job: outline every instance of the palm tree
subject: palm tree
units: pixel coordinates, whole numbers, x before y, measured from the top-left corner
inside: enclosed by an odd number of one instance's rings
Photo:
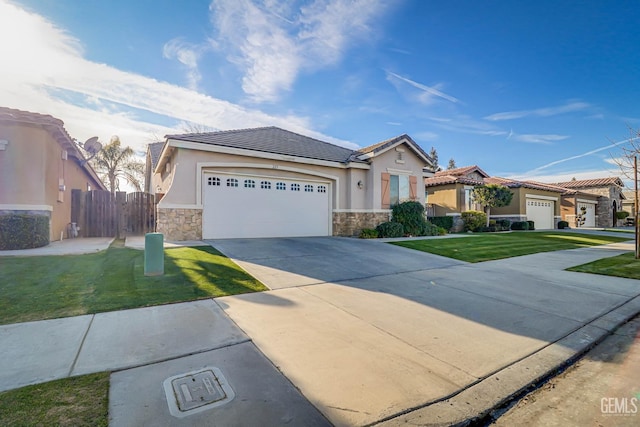
[[[93,166],[100,176],[101,179],[113,194],[120,189],[119,183],[121,177],[138,191],[142,191],[142,179],[144,168],[144,163],[135,159],[135,152],[129,147],[122,148],[119,136],[113,135],[109,144],[105,145],[98,153],[92,161]]]

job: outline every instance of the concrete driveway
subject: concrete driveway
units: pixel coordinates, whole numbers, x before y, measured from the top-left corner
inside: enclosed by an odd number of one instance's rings
[[[477,264],[468,264],[379,242],[337,238],[296,238],[280,239],[222,240],[209,242],[271,288],[270,292],[220,298],[215,300],[260,349],[329,420],[336,425],[401,424],[451,424],[484,414],[514,393],[591,346],[621,322],[640,311],[640,285],[634,280],[565,272],[566,267],[632,250],[631,243],[556,252]]]

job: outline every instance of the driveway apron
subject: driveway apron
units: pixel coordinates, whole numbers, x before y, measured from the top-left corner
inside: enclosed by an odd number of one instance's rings
[[[265,354],[331,422],[337,425],[364,425],[386,420],[400,422],[405,413],[417,414],[448,399],[453,400],[471,390],[484,390],[462,408],[456,407],[447,413],[438,412],[437,419],[444,424],[475,415],[486,405],[496,403],[544,372],[592,343],[628,314],[640,309],[640,289],[633,280],[564,272],[565,264],[556,262],[539,275],[525,256],[497,262],[468,264],[379,242],[339,238],[298,238],[291,239],[219,240],[211,243],[272,289],[268,292],[219,298],[217,302]],[[616,254],[627,247],[554,252],[554,258],[585,261]],[[545,356],[533,366],[521,366],[535,354]],[[610,314],[622,307],[627,314],[614,316]]]

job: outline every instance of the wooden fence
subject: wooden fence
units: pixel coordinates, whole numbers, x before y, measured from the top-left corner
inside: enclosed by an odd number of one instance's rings
[[[73,223],[77,231],[77,235],[81,237],[112,237],[123,238],[128,235],[142,235],[146,233],[155,231],[156,223],[156,209],[155,198],[153,194],[139,192],[131,193],[117,192],[113,195],[108,191],[98,190],[83,192],[79,190],[72,190],[72,202],[69,232],[69,237],[73,237]]]

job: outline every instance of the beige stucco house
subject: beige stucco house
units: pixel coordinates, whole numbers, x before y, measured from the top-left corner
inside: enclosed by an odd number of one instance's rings
[[[461,229],[460,213],[471,210],[483,211],[483,207],[474,202],[472,193],[475,186],[486,184],[498,184],[509,188],[513,195],[512,201],[509,206],[498,208],[492,208],[490,213],[491,219],[508,219],[512,221],[533,220],[537,229],[554,229],[560,218],[560,211],[561,195],[565,190],[546,184],[495,177],[491,177],[479,167],[475,165],[449,170],[439,171],[435,175],[424,180],[427,196],[427,204],[429,216],[454,216],[454,229]]]
[[[168,136],[148,182],[150,191],[164,195],[158,205],[158,231],[164,233],[167,239],[177,240],[256,237],[355,235],[363,228],[373,227],[390,219],[390,205],[405,200],[425,201],[423,178],[432,175],[433,161],[407,134],[358,150],[352,150],[275,127],[260,128]]]
[[[626,198],[623,194],[623,189],[624,185],[620,178],[616,177],[601,178],[584,180],[575,180],[553,184],[571,190],[575,190],[581,193],[590,194],[597,197],[597,203],[594,208],[589,208],[589,212],[593,209],[593,214],[589,213],[590,218],[594,216],[595,226],[602,227],[608,227],[615,226],[616,222],[616,212],[623,209],[623,202]]]
[[[15,213],[25,213],[46,215],[50,220],[50,240],[57,240],[66,235],[71,213],[71,190],[106,189],[77,146],[65,129],[62,121],[51,116],[12,109],[0,107],[0,193],[0,216]]]

